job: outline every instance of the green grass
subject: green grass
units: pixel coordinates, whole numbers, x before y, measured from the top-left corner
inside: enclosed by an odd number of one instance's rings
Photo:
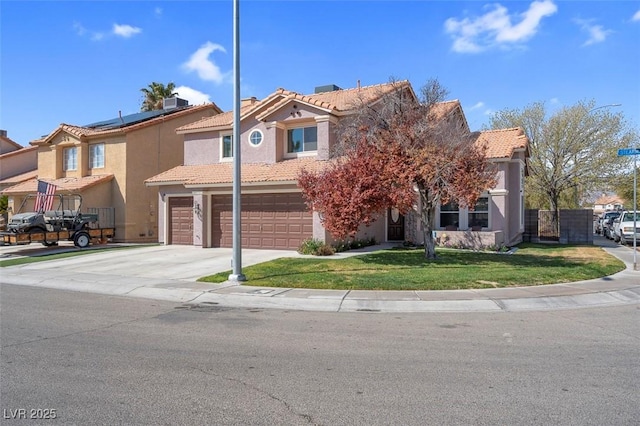
[[[437,249],[438,260],[425,260],[423,250],[386,250],[344,259],[302,258],[283,258],[243,268],[243,272],[248,280],[246,285],[257,286],[297,288],[386,290],[431,290],[483,288],[538,285],[571,282],[602,277],[625,269],[624,263],[609,255],[600,248],[592,246],[560,246],[524,244],[513,254],[499,254],[459,250]],[[230,271],[202,278],[198,281],[217,283],[227,280]]]

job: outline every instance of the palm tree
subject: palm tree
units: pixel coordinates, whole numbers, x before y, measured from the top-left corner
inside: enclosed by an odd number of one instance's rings
[[[144,96],[141,108],[141,111],[149,111],[163,109],[163,99],[176,96],[179,93],[174,92],[175,86],[174,82],[169,82],[166,86],[161,83],[153,82],[146,88],[140,89]]]

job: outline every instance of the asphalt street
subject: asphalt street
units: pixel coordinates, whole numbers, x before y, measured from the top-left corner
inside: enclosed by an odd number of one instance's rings
[[[640,407],[638,403],[640,305],[634,304],[599,308],[512,312],[405,313],[329,312],[231,307],[204,303],[197,304],[3,284],[0,288],[1,379],[0,394],[3,424],[145,425],[206,424],[243,425],[432,425],[639,425]],[[54,413],[55,420],[41,419]]]

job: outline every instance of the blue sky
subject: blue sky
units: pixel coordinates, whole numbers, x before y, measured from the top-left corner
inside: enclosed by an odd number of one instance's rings
[[[315,86],[334,84],[346,88],[387,82],[391,77],[410,80],[416,91],[430,78],[437,78],[450,92],[449,98],[460,100],[472,131],[487,125],[490,113],[507,108],[520,108],[537,101],[545,102],[551,111],[584,100],[593,100],[596,105],[623,104],[611,111],[623,112],[632,127],[640,128],[640,1],[568,1],[548,0],[526,1],[241,1],[241,96],[263,98],[280,87],[306,94],[313,93]],[[54,130],[60,123],[82,125],[140,111],[142,89],[153,81],[176,84],[179,95],[194,104],[212,101],[227,111],[233,106],[233,1],[0,1],[0,128],[7,130],[10,138],[23,145]]]

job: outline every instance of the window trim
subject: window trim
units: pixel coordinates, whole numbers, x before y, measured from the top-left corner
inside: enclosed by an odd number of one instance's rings
[[[71,147],[67,147],[63,149],[63,171],[78,171],[78,147],[73,146]],[[70,156],[67,154],[70,153],[73,152],[73,167],[70,166]]]
[[[219,151],[220,157],[220,162],[229,162],[233,160],[234,156],[233,157],[234,151],[233,153],[234,148],[233,139],[233,133],[220,133],[220,147]],[[231,146],[230,148],[231,152],[231,156],[224,156],[224,141],[225,137],[229,137],[230,138]]]
[[[309,123],[305,124],[301,124],[294,126],[286,128],[286,137],[284,138],[285,150],[285,158],[292,158],[308,156],[313,156],[317,155],[318,149],[318,128],[317,123]],[[305,142],[304,140],[302,141],[303,145],[303,150],[298,152],[290,152],[289,149],[290,145],[289,140],[289,135],[292,130],[302,129],[304,137],[304,128],[316,128],[316,149],[306,151],[304,150]]]
[[[89,169],[95,169],[104,168],[106,160],[105,149],[105,142],[89,144]],[[101,163],[95,166],[93,160],[101,157],[96,157],[93,155],[95,151],[98,147],[102,147],[101,158]]]
[[[261,145],[262,144],[264,140],[264,136],[263,132],[259,129],[253,129],[249,134],[247,139],[249,143],[249,145],[253,147],[257,147]],[[254,134],[258,134],[260,137],[260,141],[256,145],[253,141],[252,136],[253,138]]]

